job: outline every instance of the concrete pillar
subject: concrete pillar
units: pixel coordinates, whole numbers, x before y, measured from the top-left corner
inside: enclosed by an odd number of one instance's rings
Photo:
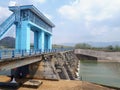
[[[44,44],[45,42],[44,47],[46,49],[48,49],[48,36],[49,35],[45,34],[45,37]]]
[[[44,50],[44,46],[45,36],[45,32],[43,31],[39,31],[38,34],[38,49],[41,49],[42,53]]]
[[[48,47],[50,49],[52,49],[52,35],[49,35],[48,44],[49,44]]]
[[[15,41],[16,39],[15,44],[15,49],[17,50],[21,49],[21,45],[20,47],[21,44],[21,40],[20,42],[21,38],[20,40],[21,36],[21,26],[17,24],[16,25],[16,37]]]
[[[29,50],[30,48],[30,26],[28,25],[28,21],[22,21],[21,23],[21,27],[15,26],[17,27],[16,30],[16,49],[19,50]]]
[[[38,47],[38,31],[34,31],[34,49],[36,49],[37,51]]]
[[[48,38],[48,49],[52,49],[52,35],[49,35]]]

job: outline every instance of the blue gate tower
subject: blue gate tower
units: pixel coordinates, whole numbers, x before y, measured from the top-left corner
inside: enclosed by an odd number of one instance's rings
[[[37,49],[44,51],[46,49],[52,49],[52,28],[56,26],[47,18],[35,7],[32,5],[25,5],[23,6],[13,6],[9,7],[9,11],[10,10],[14,13],[4,21],[0,26],[0,38],[8,31],[10,27],[14,24],[16,25],[16,40],[15,49],[18,50],[30,50],[30,31],[32,30],[34,33],[34,49],[39,50]]]

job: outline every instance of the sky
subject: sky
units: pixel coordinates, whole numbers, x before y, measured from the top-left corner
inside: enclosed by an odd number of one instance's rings
[[[105,42],[120,41],[120,0],[4,0],[0,0],[0,23],[4,21],[11,13],[8,9],[8,6],[11,5],[15,4],[20,5],[25,5],[32,4],[36,7],[47,17],[55,24],[55,28],[53,28],[53,42],[54,44],[69,43],[89,42]],[[15,31],[12,29],[8,31],[9,32],[5,35],[15,36]]]

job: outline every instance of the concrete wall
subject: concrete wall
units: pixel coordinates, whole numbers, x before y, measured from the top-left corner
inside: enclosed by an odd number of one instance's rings
[[[78,66],[78,60],[76,56],[73,51],[69,51],[67,52],[63,52],[57,53],[46,55],[43,56],[42,61],[29,65],[29,78],[33,78],[48,79],[57,80],[62,79],[66,79],[71,80],[69,79],[73,80],[77,78],[76,74]]]
[[[86,49],[77,49],[73,52],[75,52],[75,54],[85,55],[86,56],[95,57],[99,60],[115,60],[119,62],[120,62],[120,52],[110,52],[98,51]]]

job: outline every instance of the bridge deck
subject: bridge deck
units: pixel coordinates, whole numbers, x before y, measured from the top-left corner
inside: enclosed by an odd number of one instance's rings
[[[28,53],[28,51],[24,52],[26,51],[20,51],[23,53],[19,53],[17,52],[16,54],[15,50],[9,51],[10,50],[6,51],[0,52],[1,53],[1,57],[2,57],[0,61],[0,71],[4,71],[12,69],[18,67],[26,65],[37,62],[41,61],[43,58],[43,57],[47,55],[48,56],[54,53],[61,52],[59,51],[64,51],[65,53],[65,49],[63,50],[59,49],[61,50],[55,49],[51,50],[46,50],[43,52],[42,52],[38,50],[33,50],[31,53],[31,49]],[[3,54],[4,53],[6,54]]]

